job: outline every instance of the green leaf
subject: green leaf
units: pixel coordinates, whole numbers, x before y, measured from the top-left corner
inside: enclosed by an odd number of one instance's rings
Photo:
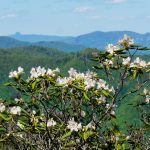
[[[75,146],[77,144],[73,141],[68,142],[66,145],[65,143],[65,147]]]
[[[91,131],[86,131],[88,132],[84,132],[83,135],[83,139],[86,140],[95,133]]]
[[[104,90],[100,91],[106,96],[109,96],[110,94],[108,91]]]
[[[146,72],[149,73],[150,71],[150,69],[147,69]]]
[[[90,100],[86,93],[84,91],[84,98],[89,101],[90,101]]]
[[[150,48],[144,47],[140,48],[137,49],[139,50],[150,50]]]
[[[129,49],[136,49],[134,48],[142,47],[142,45],[137,44],[134,44],[130,45]]]
[[[0,142],[2,142],[6,141],[6,138],[2,139],[0,139]]]
[[[92,66],[96,69],[103,69],[103,67],[101,66]]]
[[[136,79],[138,75],[137,70],[134,70],[133,72],[132,79]]]
[[[34,81],[31,86],[32,88],[33,91],[35,88],[35,86],[37,82],[35,81]]]
[[[8,121],[12,118],[7,116],[7,115],[0,113],[0,116],[3,120]]]
[[[90,58],[90,60],[95,61],[99,61],[99,59],[97,58]]]
[[[11,82],[8,83],[5,83],[4,86],[15,86],[17,85]]]
[[[0,131],[6,131],[6,129],[2,127],[0,127]]]
[[[60,140],[63,140],[68,137],[72,134],[72,132],[68,132],[60,138],[62,139]]]

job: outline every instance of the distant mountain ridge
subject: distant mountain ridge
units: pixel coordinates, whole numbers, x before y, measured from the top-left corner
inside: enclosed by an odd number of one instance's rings
[[[96,48],[100,50],[104,50],[107,44],[111,43],[116,44],[117,44],[117,41],[122,38],[124,34],[126,34],[134,38],[136,43],[145,46],[150,47],[150,33],[141,34],[139,33],[128,31],[116,31],[106,32],[97,31],[90,33],[74,37],[64,36],[58,36],[38,35],[26,35],[19,33],[14,34],[10,36],[0,36],[0,48],[11,48],[25,46],[39,46],[51,48],[61,50],[67,52],[73,52],[80,51],[86,48]],[[150,53],[150,51],[148,52],[145,54]],[[27,41],[22,41],[24,39]],[[32,42],[35,41],[37,42]],[[142,53],[144,52],[139,52]]]
[[[97,31],[86,34],[80,35],[75,37],[71,36],[57,36],[39,35],[32,35],[17,33],[10,36],[16,39],[30,42],[37,41],[35,42],[46,41],[56,41],[63,42],[69,44],[80,45],[86,47],[93,48],[104,49],[107,44],[110,43],[116,44],[119,39],[123,37],[124,34],[126,34],[134,38],[136,42],[136,43],[141,44],[145,46],[146,46],[150,47],[150,33],[141,34],[136,32],[128,31],[112,31],[108,32]]]
[[[51,35],[53,36],[49,35],[51,36],[47,35],[32,34],[22,34],[19,32],[16,32],[16,33],[9,36],[18,40],[29,42],[31,42],[36,43],[34,42],[48,41],[48,42],[51,41],[57,41],[64,42],[69,43],[67,42],[72,43],[74,41],[74,37],[70,36],[55,36]]]
[[[74,52],[79,51],[85,49],[85,47],[80,45],[70,44],[64,42],[58,41],[49,41],[33,42],[29,42],[21,41],[17,39],[7,36],[0,36],[0,48],[11,48],[27,46],[40,46],[50,48],[61,50],[67,52]]]

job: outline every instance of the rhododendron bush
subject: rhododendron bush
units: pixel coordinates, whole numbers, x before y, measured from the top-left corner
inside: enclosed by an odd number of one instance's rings
[[[20,93],[22,97],[16,98],[10,102],[1,100],[0,105],[0,141],[2,146],[7,145],[14,147],[14,149],[20,149],[57,150],[62,149],[66,150],[73,149],[105,149],[109,150],[114,149],[120,150],[125,149],[150,149],[150,140],[148,137],[150,122],[149,118],[150,112],[149,108],[150,102],[150,92],[148,88],[149,81],[150,63],[145,61],[138,57],[135,57],[136,51],[149,50],[149,49],[135,44],[133,39],[126,35],[120,41],[119,39],[118,45],[108,44],[105,51],[97,53],[93,53],[93,60],[97,62],[97,66],[94,66],[95,72],[89,71],[83,73],[79,72],[73,68],[70,68],[66,77],[62,76],[59,68],[53,69],[46,69],[43,67],[37,67],[31,68],[30,75],[25,80],[24,77],[25,72],[22,67],[18,67],[17,71],[11,71],[8,78],[12,78],[12,82],[5,84],[15,89]],[[140,100],[135,107],[138,107],[140,115],[139,121],[142,121],[142,126],[133,126],[127,123],[127,131],[123,132],[117,124],[116,121],[116,110],[118,106],[118,102],[122,101],[132,93],[139,94]],[[128,89],[127,93],[122,93],[123,90],[127,81],[130,82],[134,81],[136,84],[134,88]],[[101,70],[105,73],[105,76],[95,73],[97,68]]]

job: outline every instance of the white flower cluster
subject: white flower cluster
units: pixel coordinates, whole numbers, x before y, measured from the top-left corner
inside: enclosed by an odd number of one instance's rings
[[[60,71],[59,68],[57,68],[54,70],[48,69],[47,71],[44,67],[38,66],[40,67],[33,68],[31,69],[30,74],[31,74],[30,78],[38,78],[38,77],[46,75],[54,77],[56,74],[57,73]]]
[[[110,53],[110,54],[114,54],[115,52],[116,51],[120,49],[119,47],[112,44],[108,44],[106,47],[106,51]]]
[[[85,73],[79,73],[73,68],[69,68],[71,69],[67,72],[69,73],[69,77],[76,78],[74,79],[79,79],[92,78],[96,77],[98,75],[94,72],[88,71]]]
[[[125,34],[123,38],[117,42],[122,46],[129,46],[134,44],[134,39]]]
[[[130,67],[136,67],[141,68],[145,68],[150,64],[148,63],[147,63],[143,60],[138,57],[130,64]]]
[[[100,96],[102,97],[96,98],[98,104],[106,103],[106,97],[103,95]]]
[[[4,112],[6,108],[4,104],[2,103],[0,103],[0,112]]]
[[[106,59],[102,62],[103,65],[108,66],[112,66],[114,64],[112,60]]]
[[[57,84],[62,86],[66,87],[72,83],[72,82],[77,80],[78,82],[78,87],[79,85],[83,87],[83,84],[86,91],[87,91],[91,89],[91,88],[100,89],[100,90],[104,89],[109,91],[110,92],[114,92],[114,89],[113,88],[109,88],[109,86],[105,83],[107,82],[101,79],[97,80],[96,75],[97,77],[97,74],[93,72],[89,71],[88,71],[85,73],[78,73],[75,69],[71,68],[68,72],[69,73],[69,77],[58,77],[56,81]]]
[[[77,131],[83,128],[82,127],[81,123],[79,123],[79,124],[73,120],[75,119],[73,117],[72,119],[68,121],[68,126],[66,127],[70,129],[70,131]]]
[[[116,93],[115,92],[115,91],[113,87],[109,88],[109,87],[110,86],[105,83],[107,82],[102,79],[99,79],[97,83],[97,89],[101,89],[100,90],[102,89],[107,90],[110,92]]]
[[[146,103],[150,103],[150,91],[145,88],[144,87],[143,93],[144,93],[146,97],[145,101]]]
[[[85,88],[85,90],[88,90],[94,87],[95,87],[96,83],[96,80],[92,79],[88,78],[90,79],[86,78],[84,82]]]
[[[16,114],[20,115],[21,111],[21,107],[19,106],[14,106],[9,108],[9,112],[14,115],[18,115]]]
[[[126,66],[130,64],[131,58],[129,57],[125,58],[123,58],[123,60],[122,64],[125,66]]]
[[[9,73],[9,78],[18,78],[24,71],[25,70],[21,67],[18,67],[18,70],[17,71],[13,71]]]
[[[58,77],[56,81],[57,84],[63,86],[69,86],[67,85],[73,81],[73,78],[69,78],[65,77],[64,78],[62,77]]]
[[[56,124],[56,122],[52,119],[54,118],[52,118],[48,120],[47,123],[47,127],[55,126]]]
[[[130,68],[135,68],[133,67],[141,68],[145,68],[149,66],[150,64],[150,62],[147,63],[143,60],[138,57],[132,62],[131,63],[131,58],[129,57],[128,56],[125,60],[123,57],[123,62],[121,63],[125,66],[128,66]]]
[[[123,38],[118,41],[118,43],[119,45],[108,44],[106,47],[106,51],[111,54],[114,55],[116,54],[114,53],[122,48],[119,46],[122,46],[126,48],[126,47],[130,47],[129,46],[134,44],[134,39],[130,37],[125,34]]]

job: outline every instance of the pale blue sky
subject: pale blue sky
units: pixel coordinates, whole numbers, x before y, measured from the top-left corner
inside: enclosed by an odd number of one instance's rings
[[[20,32],[26,34],[31,34],[31,33],[35,34],[58,35],[78,35],[90,32],[97,31],[115,31],[126,30],[135,31],[141,33],[150,32],[150,0],[0,0],[0,35],[7,35],[12,34],[16,32]]]

